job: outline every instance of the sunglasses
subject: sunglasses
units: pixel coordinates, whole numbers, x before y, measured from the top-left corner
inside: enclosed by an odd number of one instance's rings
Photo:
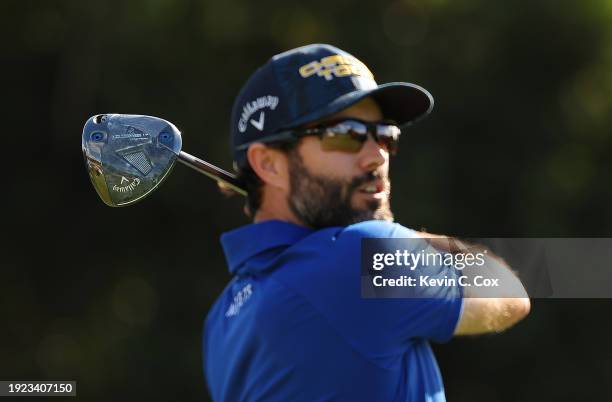
[[[262,142],[266,143],[275,142],[293,141],[306,136],[318,135],[321,140],[322,149],[326,151],[339,151],[353,153],[359,152],[370,135],[383,148],[393,156],[397,153],[399,138],[401,131],[399,127],[395,124],[390,122],[368,122],[356,119],[346,119],[314,127],[281,132],[266,138]],[[249,142],[238,147],[239,150],[248,148]]]

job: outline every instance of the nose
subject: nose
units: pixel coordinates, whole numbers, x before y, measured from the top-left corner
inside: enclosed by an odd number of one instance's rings
[[[389,154],[387,150],[379,145],[372,137],[369,137],[362,147],[359,153],[358,158],[358,162],[360,169],[366,172],[376,170],[380,166],[388,162]]]

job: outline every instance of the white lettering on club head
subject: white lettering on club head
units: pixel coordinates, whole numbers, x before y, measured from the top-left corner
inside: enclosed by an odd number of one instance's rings
[[[112,188],[113,191],[121,193],[124,193],[133,191],[141,182],[139,178],[134,178],[132,182],[124,186],[122,185],[124,181],[125,177],[122,176],[122,180],[121,181],[120,186],[114,185]]]

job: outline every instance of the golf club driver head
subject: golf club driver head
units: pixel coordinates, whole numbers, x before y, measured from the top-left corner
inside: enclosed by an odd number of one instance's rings
[[[116,207],[129,205],[142,199],[159,186],[170,172],[181,150],[182,142],[180,131],[170,122],[153,116],[116,114],[99,114],[88,119],[83,129],[82,144],[86,167],[93,185],[103,202],[109,206]]]

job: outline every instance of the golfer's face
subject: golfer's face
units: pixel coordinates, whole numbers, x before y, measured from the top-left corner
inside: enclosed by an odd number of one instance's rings
[[[299,149],[304,165],[310,173],[321,177],[325,177],[347,183],[343,191],[351,194],[344,194],[350,202],[350,207],[355,210],[372,210],[375,206],[380,207],[388,204],[389,192],[388,172],[389,164],[389,153],[370,137],[363,145],[359,152],[328,151],[322,149],[320,139],[316,137],[305,137],[302,141]],[[335,121],[345,118],[354,118],[365,121],[374,122],[381,121],[383,117],[379,107],[373,100],[367,98],[331,117],[329,121]],[[368,180],[351,189],[350,183],[359,178]]]

